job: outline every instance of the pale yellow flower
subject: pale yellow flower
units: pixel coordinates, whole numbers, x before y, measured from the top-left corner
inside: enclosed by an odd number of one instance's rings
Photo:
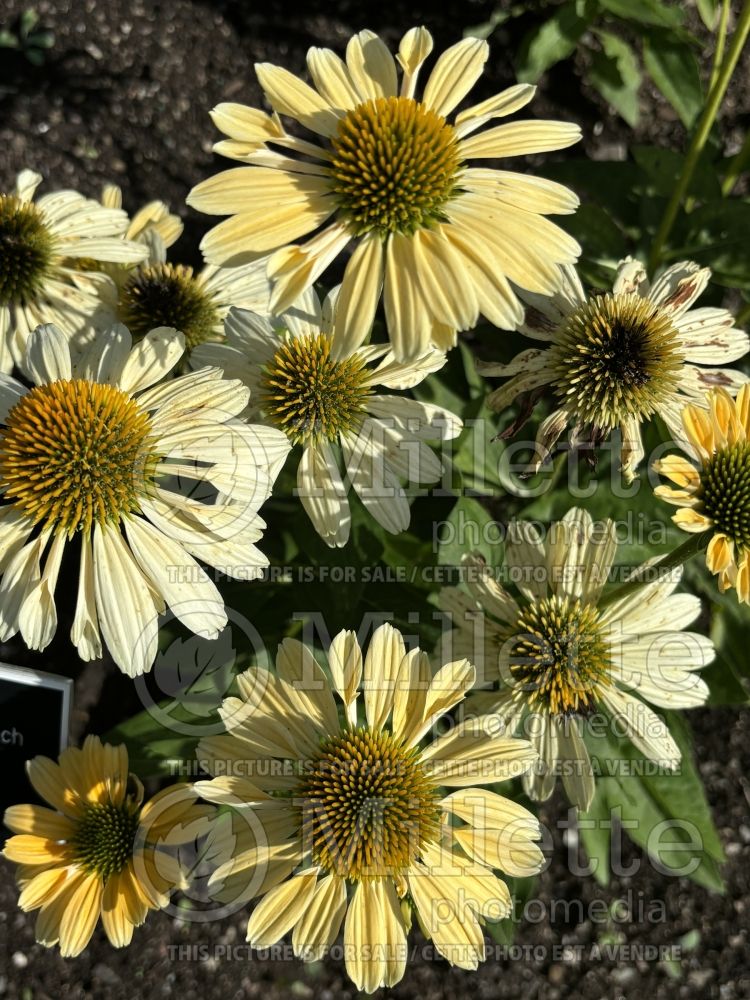
[[[258,513],[290,448],[285,435],[275,429],[249,424],[240,418],[250,394],[240,382],[223,379],[219,369],[205,369],[176,379],[165,378],[184,355],[184,337],[173,329],[155,329],[134,347],[129,332],[121,326],[97,334],[84,354],[71,353],[69,341],[53,326],[35,329],[26,346],[25,367],[34,380],[31,388],[4,374],[0,382],[0,642],[19,632],[30,649],[45,649],[57,629],[56,591],[63,555],[75,537],[80,540],[78,586],[71,639],[85,661],[102,657],[103,639],[118,667],[132,677],[149,670],[156,657],[160,616],[169,608],[189,630],[215,639],[228,619],[220,592],[197,559],[239,579],[255,579],[269,562],[256,546],[265,526]]]
[[[220,104],[211,114],[216,125],[227,137],[215,150],[248,166],[227,170],[193,188],[187,203],[209,214],[231,216],[208,233],[201,244],[207,262],[224,265],[238,264],[271,253],[267,272],[275,283],[271,312],[282,313],[350,246],[354,248],[343,278],[339,319],[351,351],[368,337],[381,293],[392,347],[399,361],[426,353],[431,343],[444,351],[455,344],[457,331],[473,328],[481,313],[499,328],[514,329],[524,315],[514,287],[550,295],[561,284],[559,265],[573,263],[580,252],[578,244],[544,216],[576,211],[578,200],[566,187],[537,177],[473,165],[475,160],[500,159],[563,148],[581,138],[577,124],[540,120],[516,121],[478,130],[525,107],[536,89],[521,83],[453,115],[481,75],[490,50],[486,41],[467,37],[440,54],[418,99],[417,77],[434,44],[426,28],[413,28],[403,36],[396,60],[379,37],[367,29],[349,39],[345,63],[330,49],[310,48],[306,62],[314,87],[280,67],[265,63],[256,65],[258,78],[274,114],[235,104]],[[288,116],[314,134],[312,142],[286,131],[279,116]]]
[[[695,533],[712,532],[706,553],[706,565],[718,578],[719,589],[723,592],[734,587],[739,601],[750,604],[750,385],[745,383],[734,400],[724,389],[714,389],[707,396],[708,410],[692,404],[682,411],[684,434],[697,461],[693,462],[679,455],[671,455],[654,463],[654,468],[678,487],[660,486],[655,489],[655,495],[680,508],[672,519],[682,530]]]
[[[172,246],[182,234],[184,226],[178,215],[171,213],[168,205],[160,200],[153,200],[140,208],[128,221],[125,239],[147,244],[154,233],[166,249]],[[101,202],[104,207],[114,209],[122,209],[122,191],[116,184],[107,184],[102,189]]]
[[[396,361],[387,344],[365,345],[350,352],[339,344],[341,329],[334,323],[336,288],[321,304],[314,290],[309,288],[292,310],[279,317],[265,317],[243,310],[231,310],[226,323],[226,344],[203,344],[192,353],[191,364],[221,367],[227,377],[238,378],[251,390],[249,415],[283,431],[291,443],[301,445],[296,493],[319,534],[330,547],[345,545],[349,539],[352,517],[347,493],[355,491],[369,514],[387,531],[396,534],[408,529],[412,512],[402,482],[429,484],[439,480],[445,467],[429,445],[458,437],[463,423],[447,409],[392,393],[418,384],[445,365],[446,355],[434,349],[410,363]]]
[[[497,690],[474,693],[469,700],[475,711],[498,711],[507,721],[510,732],[522,731],[539,751],[540,767],[524,775],[525,790],[537,801],[549,798],[559,775],[571,803],[587,810],[595,793],[595,778],[584,736],[586,722],[595,712],[611,719],[642,753],[669,770],[677,766],[682,754],[663,721],[646,702],[665,708],[688,708],[703,704],[709,688],[694,672],[710,663],[715,655],[711,642],[701,634],[681,631],[700,614],[700,599],[690,594],[674,594],[682,571],[660,574],[656,562],[642,587],[608,604],[601,599],[618,550],[614,521],[593,522],[588,513],[575,507],[542,538],[532,522],[512,522],[505,547],[504,578],[515,585],[518,597],[495,580],[496,571],[477,555],[465,556],[466,588],[445,588],[439,604],[451,617],[454,628],[443,640],[443,655],[469,655],[480,673],[480,686],[497,685]]]
[[[525,771],[536,758],[528,742],[507,737],[498,717],[486,716],[462,722],[430,742],[427,738],[440,719],[461,702],[474,681],[474,668],[465,660],[445,664],[433,677],[428,658],[416,648],[407,654],[400,632],[385,624],[375,631],[365,658],[353,632],[340,632],[329,650],[330,681],[306,647],[289,638],[280,645],[274,673],[253,668],[238,676],[239,697],[225,699],[220,712],[228,734],[202,740],[197,754],[215,777],[195,786],[208,799],[234,808],[213,846],[217,856],[226,858],[211,878],[220,900],[261,898],[249,920],[247,935],[253,947],[268,947],[291,930],[294,952],[306,960],[318,960],[334,943],[342,926],[346,968],[358,988],[368,992],[397,983],[405,972],[410,903],[438,952],[454,965],[473,970],[485,954],[482,920],[504,918],[512,907],[508,889],[492,869],[523,877],[538,872],[544,858],[535,843],[540,831],[533,815],[516,803],[484,787]]]
[[[550,398],[553,411],[540,423],[536,435],[536,454],[530,467],[535,471],[549,458],[558,439],[569,426],[571,447],[597,447],[616,430],[620,436],[620,460],[625,479],[631,481],[644,455],[642,432],[644,424],[658,415],[678,443],[684,443],[680,412],[685,403],[702,401],[708,388],[721,385],[735,394],[747,377],[740,371],[722,366],[745,355],[750,345],[747,334],[734,326],[734,318],[727,310],[716,308],[692,308],[709,281],[711,270],[690,262],[675,263],[650,284],[643,265],[629,257],[619,263],[612,291],[586,295],[574,268],[564,268],[565,281],[554,297],[524,296],[529,305],[521,332],[542,343],[542,347],[525,350],[507,364],[479,364],[481,373],[509,378],[507,382],[488,396],[489,406],[501,411],[526,393],[529,399]]]
[[[39,755],[27,764],[29,779],[36,793],[51,806],[17,805],[6,809],[3,823],[15,834],[6,841],[3,853],[7,859],[18,864],[17,878],[22,889],[18,903],[24,911],[40,910],[36,924],[36,941],[48,947],[59,943],[61,954],[70,958],[81,953],[91,938],[99,918],[110,942],[117,948],[130,944],[134,928],[143,924],[149,911],[167,906],[170,892],[186,883],[178,861],[166,848],[190,842],[206,831],[212,808],[196,803],[196,794],[188,784],[170,786],[143,804],[143,786],[129,770],[126,746],[103,744],[97,736],[87,737],[81,750],[73,747],[62,752],[58,763]]]
[[[106,265],[102,268],[114,281],[116,292],[111,304],[112,312],[129,330],[135,339],[140,339],[156,327],[172,327],[184,335],[187,353],[203,343],[221,342],[224,338],[224,321],[232,305],[267,314],[271,286],[266,275],[266,258],[238,267],[227,268],[208,265],[196,273],[191,266],[167,261],[167,251],[182,233],[183,225],[179,217],[170,213],[164,202],[154,201],[141,208],[130,221],[125,237],[143,243],[148,255],[140,265]],[[112,185],[105,187],[102,197],[103,205],[120,207],[121,199],[120,189]]]
[[[71,190],[58,191],[33,198],[43,177],[34,171],[24,170],[19,174],[13,192],[0,194],[0,372],[11,373],[14,363],[23,369],[27,341],[33,329],[44,324],[54,324],[69,338],[90,332],[112,317],[109,305],[112,294],[112,279],[97,269],[81,269],[80,261],[132,264],[144,259],[147,251],[143,245],[126,238],[127,215],[118,208],[108,208]]]

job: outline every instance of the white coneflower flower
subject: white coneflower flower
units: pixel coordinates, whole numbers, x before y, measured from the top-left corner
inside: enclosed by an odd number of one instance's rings
[[[209,232],[201,244],[208,262],[231,265],[274,252],[267,271],[276,284],[270,310],[283,313],[353,243],[342,286],[340,320],[350,352],[368,337],[382,291],[389,336],[398,360],[423,355],[432,343],[444,351],[455,343],[456,331],[472,328],[481,314],[501,328],[514,329],[524,313],[512,286],[547,295],[560,285],[559,265],[576,261],[580,246],[544,216],[576,211],[577,196],[559,184],[524,174],[473,166],[475,160],[503,158],[564,148],[581,138],[577,124],[537,120],[506,123],[478,132],[484,125],[517,112],[532,100],[536,88],[520,83],[451,117],[481,75],[490,50],[485,40],[466,38],[445,51],[435,62],[419,100],[416,95],[417,77],[434,44],[430,33],[420,26],[404,34],[396,61],[378,35],[364,30],[349,39],[345,63],[330,49],[311,48],[306,59],[314,89],[282,67],[264,63],[255,68],[274,115],[237,104],[221,104],[211,113],[216,126],[230,138],[216,145],[216,151],[245,164],[200,183],[190,194],[188,204],[209,214],[232,216]],[[286,132],[278,116],[289,116],[314,134],[314,143]]]
[[[719,577],[719,587],[722,592],[734,587],[740,601],[750,604],[750,387],[746,384],[740,390],[735,401],[724,389],[714,389],[707,395],[708,410],[690,404],[682,414],[685,435],[697,460],[693,462],[679,455],[670,455],[654,463],[655,470],[671,480],[677,487],[659,486],[654,490],[657,496],[680,508],[672,520],[685,531],[695,533],[711,533],[706,552],[706,564],[711,572]]]
[[[14,192],[0,194],[0,371],[10,374],[14,363],[22,368],[28,336],[39,325],[53,323],[68,337],[88,331],[111,315],[106,304],[112,293],[111,282],[105,274],[84,270],[77,266],[81,259],[100,262],[136,263],[146,257],[144,246],[124,238],[128,223],[127,215],[119,209],[105,207],[73,191],[58,191],[33,200],[42,176],[30,170],[24,170],[18,175]]]
[[[208,345],[193,352],[192,364],[220,366],[229,377],[241,379],[251,390],[251,413],[285,432],[292,444],[300,444],[302,451],[297,477],[298,494],[319,535],[331,546],[343,546],[349,538],[351,516],[347,495],[350,484],[376,521],[393,534],[408,529],[411,511],[401,480],[426,484],[439,480],[444,467],[426,442],[452,439],[460,433],[463,424],[452,413],[438,406],[375,390],[410,388],[444,365],[445,355],[435,350],[410,363],[398,362],[386,345],[351,348],[345,331],[335,320],[337,290],[321,306],[315,292],[309,288],[294,308],[281,316],[268,318],[233,309],[226,323],[226,345]]]
[[[98,335],[84,355],[72,357],[66,337],[53,326],[39,327],[29,338],[24,365],[35,381],[31,390],[8,376],[0,376],[0,642],[20,631],[29,648],[44,649],[58,626],[54,594],[65,547],[76,537],[80,539],[80,567],[77,602],[71,637],[83,660],[101,657],[102,637],[119,667],[131,676],[149,669],[157,653],[158,617],[168,605],[188,629],[214,638],[227,622],[222,597],[194,557],[240,579],[257,577],[268,562],[255,546],[265,525],[256,513],[270,493],[273,480],[289,449],[281,432],[245,423],[237,418],[247,405],[248,391],[239,382],[224,381],[216,368],[168,381],[162,381],[184,354],[184,339],[174,330],[154,330],[133,348],[130,335],[123,326]]]
[[[571,445],[596,446],[617,428],[622,438],[620,457],[624,476],[630,481],[643,457],[642,424],[656,415],[663,419],[676,442],[685,443],[680,414],[685,403],[702,401],[708,387],[721,386],[735,394],[746,378],[740,371],[718,367],[745,355],[750,345],[746,333],[734,327],[734,319],[728,311],[715,308],[690,309],[709,281],[711,270],[686,261],[671,266],[650,286],[643,265],[628,258],[620,262],[612,291],[586,296],[574,268],[566,268],[563,288],[551,298],[525,296],[530,303],[521,332],[549,345],[522,352],[508,364],[482,364],[481,373],[512,378],[487,398],[493,409],[502,410],[522,393],[551,396],[554,411],[538,426],[533,470],[538,469],[568,425],[572,426]]]
[[[493,570],[477,555],[465,557],[467,594],[460,588],[446,588],[441,595],[441,607],[451,615],[454,629],[445,639],[445,650],[473,657],[483,682],[499,681],[499,690],[472,696],[478,711],[489,707],[506,717],[511,732],[520,730],[530,737],[540,756],[540,769],[523,777],[527,792],[538,801],[550,797],[559,773],[570,801],[583,810],[589,807],[595,791],[594,774],[581,731],[588,717],[600,711],[615,720],[642,753],[669,769],[678,765],[681,754],[663,722],[645,702],[664,708],[688,708],[704,703],[709,688],[694,672],[712,661],[714,653],[710,640],[700,634],[681,631],[700,614],[700,600],[691,594],[674,594],[682,572],[659,573],[655,562],[649,582],[609,604],[601,600],[618,547],[613,521],[593,522],[587,512],[575,508],[551,528],[545,543],[531,522],[515,522],[509,527],[505,555],[505,575],[517,585],[518,599],[494,580]]]
[[[375,632],[364,660],[354,632],[340,632],[328,651],[332,684],[305,646],[289,638],[280,645],[274,673],[253,668],[237,676],[240,698],[226,698],[220,711],[228,734],[202,740],[197,753],[215,777],[195,784],[202,797],[235,809],[232,821],[216,839],[215,850],[227,858],[211,876],[218,898],[247,899],[262,895],[250,918],[246,935],[254,947],[268,947],[292,930],[294,953],[306,960],[318,960],[334,943],[342,926],[346,968],[358,988],[367,992],[399,982],[407,963],[408,898],[439,953],[456,966],[474,970],[485,954],[482,920],[506,917],[511,907],[509,891],[492,869],[522,877],[536,873],[542,865],[537,820],[524,807],[484,787],[526,771],[536,758],[528,742],[498,734],[499,718],[488,716],[457,725],[431,742],[426,738],[437,722],[464,699],[474,680],[474,669],[466,660],[445,664],[433,677],[428,658],[416,648],[407,654],[400,632],[385,624]],[[360,716],[359,686],[363,689],[364,710]]]

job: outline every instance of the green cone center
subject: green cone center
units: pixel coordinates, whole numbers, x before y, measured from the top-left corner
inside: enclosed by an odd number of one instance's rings
[[[0,306],[15,304],[24,304],[32,300],[42,291],[45,278],[49,272],[53,254],[54,240],[40,210],[30,202],[25,202],[13,195],[0,195]]]
[[[267,365],[261,378],[260,401],[264,414],[295,443],[321,437],[335,440],[341,433],[355,429],[370,391],[366,383],[367,373],[361,360],[357,356],[335,361],[331,356],[331,338],[323,333],[313,336],[285,337],[279,349]]]
[[[90,804],[79,822],[76,834],[71,843],[78,863],[89,872],[95,872],[104,879],[122,871],[133,856],[133,848],[139,823],[139,813],[124,805],[118,806],[108,804]]]
[[[557,715],[586,714],[596,708],[600,687],[609,683],[610,657],[596,609],[565,597],[554,596],[533,603],[524,610],[515,625],[510,643],[509,666],[515,688],[525,691],[527,701],[531,707]]]
[[[741,549],[750,549],[750,442],[742,442],[719,450],[707,461],[701,472],[701,488],[704,511],[712,520],[718,529],[725,534]]]

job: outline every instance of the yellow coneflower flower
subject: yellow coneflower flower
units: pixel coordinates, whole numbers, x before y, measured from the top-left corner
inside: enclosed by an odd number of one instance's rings
[[[196,792],[187,784],[172,785],[144,803],[142,783],[129,770],[126,746],[103,744],[97,736],[86,737],[83,747],[64,750],[57,763],[40,755],[27,764],[29,780],[37,793],[51,806],[17,805],[6,809],[4,823],[15,835],[6,840],[3,855],[20,866],[16,875],[22,889],[18,903],[24,911],[40,910],[36,925],[36,941],[48,947],[59,943],[62,956],[72,957],[81,953],[90,940],[100,917],[109,941],[117,948],[130,944],[134,928],[144,923],[149,910],[166,907],[171,890],[184,886],[185,879],[176,859],[165,848],[189,842],[207,831],[212,808],[196,803]]]
[[[746,333],[734,327],[734,319],[728,311],[715,308],[690,309],[709,281],[711,270],[686,261],[671,266],[651,285],[641,264],[628,258],[620,262],[612,291],[586,296],[574,268],[566,268],[562,289],[550,298],[524,295],[530,304],[520,331],[548,346],[524,351],[508,364],[480,364],[481,373],[510,378],[487,398],[493,409],[502,410],[524,393],[551,397],[554,411],[539,425],[532,468],[536,472],[566,428],[571,425],[570,444],[578,447],[596,447],[616,429],[621,434],[620,463],[626,479],[631,481],[643,457],[642,424],[657,415],[662,418],[677,442],[684,443],[680,412],[685,403],[700,401],[711,386],[723,386],[735,393],[747,378],[740,371],[719,367],[746,354],[750,345]]]
[[[189,630],[215,638],[227,622],[223,598],[195,557],[235,578],[254,579],[268,562],[255,546],[265,525],[257,515],[290,448],[285,435],[274,429],[245,423],[240,417],[250,394],[240,382],[223,379],[218,369],[207,369],[167,381],[165,377],[184,355],[184,339],[177,331],[157,328],[135,346],[124,326],[98,333],[84,355],[71,354],[69,342],[54,326],[38,328],[29,338],[24,364],[35,382],[30,389],[6,375],[0,378],[0,642],[19,631],[30,649],[44,649],[57,629],[55,590],[65,547],[80,538],[80,568],[77,599],[71,637],[83,660],[102,656],[102,636],[119,668],[133,677],[150,669],[156,655],[159,617],[168,606]]]
[[[426,735],[462,700],[474,681],[474,668],[465,660],[445,664],[433,677],[428,658],[417,649],[407,653],[400,632],[385,624],[376,630],[364,659],[354,632],[339,632],[329,648],[330,681],[305,646],[293,639],[283,640],[276,661],[277,674],[253,668],[238,676],[240,697],[226,699],[220,711],[228,734],[202,740],[197,754],[215,778],[195,784],[205,798],[235,809],[224,839],[217,835],[214,847],[226,860],[211,876],[219,898],[246,899],[262,895],[249,920],[247,935],[253,947],[269,946],[293,929],[294,952],[305,960],[319,959],[335,941],[342,926],[347,971],[359,989],[370,991],[399,982],[406,966],[409,902],[441,955],[461,968],[473,969],[484,956],[483,918],[499,919],[510,912],[510,893],[492,869],[523,877],[538,871],[542,863],[537,820],[524,807],[484,787],[525,771],[536,757],[527,742],[507,737],[497,716],[485,716],[460,723],[430,743]],[[364,713],[360,715],[359,688],[363,688]]]
[[[717,576],[720,590],[735,589],[740,602],[750,603],[750,386],[746,384],[740,390],[735,401],[724,389],[714,389],[708,395],[708,410],[690,404],[682,412],[684,432],[698,465],[679,455],[671,455],[654,463],[654,469],[679,487],[657,486],[655,495],[680,508],[672,519],[682,530],[695,533],[712,532],[706,553],[706,563],[710,571]]]
[[[576,261],[580,246],[544,216],[576,211],[577,196],[559,184],[515,172],[472,166],[474,160],[503,158],[564,148],[581,138],[577,124],[535,120],[506,123],[478,132],[484,125],[512,114],[529,103],[536,88],[518,84],[449,118],[480,77],[490,49],[485,41],[467,37],[440,54],[418,99],[417,78],[434,45],[430,33],[421,26],[404,34],[396,60],[376,33],[364,30],[349,39],[345,62],[329,49],[310,48],[306,61],[314,88],[284,69],[264,62],[255,68],[274,115],[236,104],[221,104],[211,113],[216,126],[230,138],[217,144],[215,151],[246,164],[202,182],[190,193],[188,204],[209,214],[232,216],[209,232],[201,244],[207,262],[236,265],[271,252],[267,274],[276,282],[270,308],[275,315],[285,311],[353,243],[341,290],[340,319],[348,350],[361,346],[369,334],[382,292],[391,345],[399,361],[424,354],[432,344],[445,351],[455,343],[457,331],[473,328],[481,313],[500,328],[515,329],[524,312],[512,286],[550,295],[561,283],[559,265]],[[290,117],[314,134],[314,143],[285,131],[278,115]]]
[[[642,753],[670,769],[680,762],[680,751],[664,723],[645,702],[666,708],[690,708],[705,702],[709,688],[694,672],[713,661],[713,644],[701,634],[680,631],[700,614],[700,601],[691,594],[674,594],[682,571],[660,574],[655,563],[647,583],[609,604],[601,600],[618,549],[614,521],[594,522],[586,512],[575,507],[559,522],[553,525],[545,542],[531,522],[515,522],[509,527],[505,551],[505,577],[517,586],[518,599],[495,581],[495,571],[479,555],[465,556],[466,588],[445,588],[440,597],[441,608],[451,615],[454,630],[444,637],[443,655],[470,655],[480,671],[481,685],[496,684],[500,689],[473,694],[469,701],[477,711],[496,710],[507,720],[510,732],[524,731],[540,754],[540,767],[524,776],[526,790],[534,800],[548,799],[559,774],[571,803],[587,810],[595,793],[594,773],[582,733],[588,717],[600,712],[612,718]]]
[[[68,337],[91,332],[95,326],[112,318],[108,303],[112,295],[110,279],[102,272],[83,270],[77,266],[80,260],[132,264],[143,260],[147,253],[144,246],[125,237],[128,221],[126,214],[118,208],[108,208],[69,189],[33,198],[42,176],[30,170],[24,170],[18,175],[14,191],[0,195],[0,372],[11,373],[14,363],[23,368],[27,340],[34,329],[41,324],[54,324]]]

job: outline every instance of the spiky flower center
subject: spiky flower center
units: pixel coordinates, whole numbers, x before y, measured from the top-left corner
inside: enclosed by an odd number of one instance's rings
[[[456,132],[442,117],[411,98],[390,97],[366,101],[346,113],[339,123],[337,134],[332,138],[331,182],[342,213],[349,221],[354,233],[359,234],[374,230],[384,235],[393,232],[410,234],[441,219],[443,207],[456,190],[460,159]]]
[[[440,814],[437,791],[419,761],[417,750],[406,748],[388,732],[374,732],[362,727],[329,738],[322,746],[318,758],[312,761],[294,794],[302,809],[303,834],[315,861],[329,871],[351,880],[400,874],[417,858],[422,848],[438,838]]]
[[[33,388],[12,408],[0,433],[0,490],[4,497],[36,522],[72,536],[76,530],[90,531],[94,522],[117,524],[123,516],[138,508],[138,497],[143,491],[153,454],[150,417],[133,399],[116,387],[77,379],[56,381]]]
[[[672,397],[678,387],[680,371],[683,360],[675,328],[669,316],[657,306],[636,294],[616,294],[607,293],[590,299],[569,316],[550,352],[550,362],[553,373],[552,383],[562,405],[571,409],[583,423],[606,430],[619,426],[626,417],[646,418]]]
[[[23,304],[33,299],[43,288],[45,278],[49,272],[54,249],[54,239],[39,209],[31,203],[23,201],[14,195],[2,194],[0,198],[0,307],[15,303]]]
[[[220,325],[220,316],[214,299],[196,279],[190,267],[165,263],[135,268],[120,293],[120,313],[122,321],[136,338],[141,338],[154,328],[162,326],[173,327],[184,335],[188,351],[203,343],[217,338],[217,329]]]
[[[609,683],[610,657],[595,608],[564,597],[553,596],[533,603],[526,608],[518,619],[514,628],[509,663],[514,682],[524,690],[530,707],[556,715],[585,714],[594,709],[600,688]]]
[[[701,471],[701,489],[704,511],[711,519],[719,530],[727,536],[741,550],[750,549],[750,442],[743,441],[719,450],[711,456]]]
[[[260,403],[267,418],[284,431],[293,442],[303,442],[311,438],[324,437],[334,441],[339,434],[355,428],[370,390],[366,384],[367,372],[361,360],[357,356],[335,361],[331,356],[331,338],[323,333],[312,336],[285,337],[282,345],[267,365],[261,379]]]
[[[105,879],[122,871],[133,856],[133,848],[139,824],[139,812],[127,803],[120,806],[109,803],[89,804],[78,824],[75,836],[71,842],[76,861],[88,872],[97,874]]]

